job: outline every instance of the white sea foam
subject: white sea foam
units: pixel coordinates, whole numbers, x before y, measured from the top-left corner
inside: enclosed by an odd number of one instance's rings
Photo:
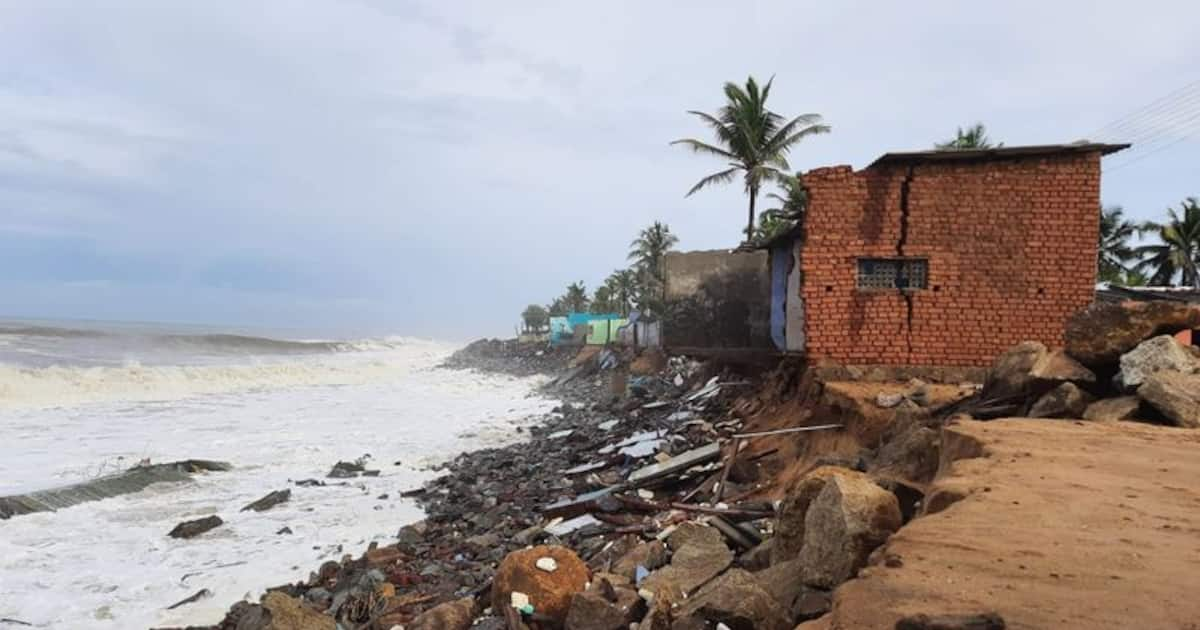
[[[235,600],[256,596],[266,587],[301,579],[323,561],[362,551],[371,540],[388,541],[400,526],[421,516],[399,493],[428,479],[427,465],[460,451],[519,439],[513,426],[556,403],[529,395],[536,381],[435,368],[451,349],[443,344],[408,342],[371,350],[197,365],[129,365],[21,368],[0,365],[0,433],[0,496],[76,482],[147,457],[157,462],[191,457],[230,461],[236,470],[199,476],[193,484],[159,484],[139,493],[0,522],[0,617],[24,620],[43,628],[123,629],[215,623]],[[384,474],[339,486],[300,488],[288,481],[323,476],[335,461],[367,454]],[[216,513],[227,524],[192,541],[173,540],[165,535],[179,521]],[[237,510],[268,491],[292,487],[292,501],[262,514]],[[215,596],[170,612],[164,608],[206,587]],[[286,525],[294,535],[274,534]]]

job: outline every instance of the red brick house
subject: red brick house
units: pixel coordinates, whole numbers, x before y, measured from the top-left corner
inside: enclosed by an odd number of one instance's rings
[[[846,165],[815,169],[802,176],[810,197],[803,227],[769,244],[772,292],[771,333],[775,347],[845,364],[985,366],[1000,352],[1023,339],[1061,346],[1067,316],[1092,302],[1095,290],[1100,199],[1101,158],[1129,145],[1081,144],[885,154],[860,172]]]

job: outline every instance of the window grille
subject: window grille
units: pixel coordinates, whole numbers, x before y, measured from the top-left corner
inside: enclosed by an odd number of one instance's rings
[[[928,259],[887,259],[865,258],[858,261],[857,288],[862,289],[927,289],[928,277]]]

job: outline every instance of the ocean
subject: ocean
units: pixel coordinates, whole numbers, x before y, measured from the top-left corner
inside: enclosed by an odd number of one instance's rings
[[[431,467],[462,451],[520,440],[519,426],[558,403],[536,395],[537,380],[437,368],[455,345],[406,337],[318,338],[286,332],[132,323],[0,320],[0,497],[81,482],[146,461],[161,463],[184,459],[210,459],[232,463],[233,471],[198,474],[191,483],[156,484],[140,492],[0,521],[0,618],[17,619],[41,628],[123,629],[217,623],[234,600],[257,597],[267,587],[305,578],[324,561],[362,552],[371,541],[391,541],[400,527],[422,517],[419,508],[399,495],[437,474]],[[364,457],[381,476],[352,479],[346,484],[298,488],[292,481],[325,476],[335,462]],[[218,513],[226,524],[191,541],[166,536],[178,522]],[[292,488],[291,501],[264,513],[238,511],[271,491]],[[213,596],[171,611],[167,607],[203,589]]]

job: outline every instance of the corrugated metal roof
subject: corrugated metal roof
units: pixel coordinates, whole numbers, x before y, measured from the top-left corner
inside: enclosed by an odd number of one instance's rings
[[[1104,156],[1130,147],[1130,144],[1111,144],[1081,142],[1070,144],[1036,145],[1004,147],[985,149],[945,149],[909,152],[887,152],[870,164],[868,168],[889,163],[980,161],[1048,156],[1061,154],[1099,152]]]

